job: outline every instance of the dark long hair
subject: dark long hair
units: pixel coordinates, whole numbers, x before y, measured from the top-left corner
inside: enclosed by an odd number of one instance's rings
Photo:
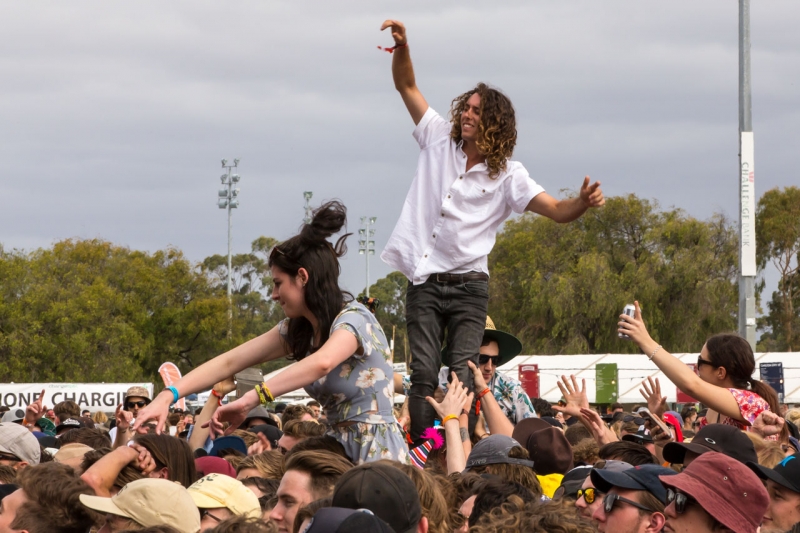
[[[737,389],[750,390],[757,394],[768,403],[773,413],[780,415],[778,395],[770,385],[752,377],[755,370],[755,356],[748,341],[734,332],[729,334],[718,334],[711,337],[706,341],[706,345],[710,361],[716,366],[724,367]]]
[[[304,317],[290,318],[288,325],[288,348],[292,358],[298,361],[326,342],[329,337],[329,331],[334,319],[341,311],[344,303],[352,300],[353,296],[339,288],[338,281],[340,270],[339,258],[346,253],[345,239],[351,234],[346,234],[339,238],[334,246],[326,239],[339,231],[346,225],[346,208],[341,202],[334,200],[325,203],[314,211],[311,222],[303,226],[299,234],[274,247],[269,256],[268,264],[279,268],[291,277],[296,277],[300,268],[306,269],[310,275],[304,290],[305,305],[317,319],[320,336],[320,345],[312,348],[314,332],[312,324]]]

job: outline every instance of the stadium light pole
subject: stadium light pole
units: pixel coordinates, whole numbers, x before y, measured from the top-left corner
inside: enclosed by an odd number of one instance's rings
[[[757,273],[756,260],[755,209],[754,167],[754,139],[752,126],[751,103],[750,18],[750,0],[739,0],[739,168],[738,178],[740,215],[739,220],[739,301],[738,324],[739,333],[748,341],[754,352],[756,348],[755,335],[756,326],[755,305],[755,280]]]
[[[231,172],[237,168],[240,160],[237,158],[233,160],[233,164],[228,164],[227,159],[222,159],[222,168],[226,169],[226,173],[221,176],[221,182],[224,187],[219,189],[218,194],[218,207],[221,209],[227,209],[227,234],[228,238],[227,286],[227,295],[229,303],[228,322],[228,339],[232,339],[232,234],[231,230],[232,224],[232,209],[238,208],[239,204],[238,197],[241,189],[232,187],[240,181],[240,175]]]
[[[312,217],[312,209],[310,205],[310,201],[313,195],[313,191],[304,191],[303,194],[305,201],[305,205],[304,209],[305,213],[304,222],[306,224],[310,224]]]
[[[366,285],[365,294],[368,299],[369,297],[369,256],[375,254],[375,241],[373,239],[375,231],[373,227],[376,221],[376,217],[365,217],[361,217],[361,223],[362,227],[359,230],[359,254],[365,255],[366,263]]]

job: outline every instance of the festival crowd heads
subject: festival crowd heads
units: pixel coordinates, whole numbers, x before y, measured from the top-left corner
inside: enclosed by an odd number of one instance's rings
[[[736,334],[715,334],[701,347],[697,375],[650,336],[637,301],[616,325],[671,382],[702,403],[669,411],[657,380],[643,383],[641,407],[615,404],[601,413],[590,405],[582,381],[564,375],[558,384],[564,399],[557,406],[527,395],[518,381],[496,370],[524,350],[520,341],[486,316],[489,291],[487,260],[499,228],[511,213],[533,212],[566,224],[605,204],[600,184],[585,177],[576,196],[559,200],[547,194],[511,156],[517,140],[514,109],[506,94],[481,83],[452,100],[448,120],[431,108],[417,87],[404,25],[389,19],[380,28],[391,32],[393,81],[414,123],[413,136],[420,148],[415,175],[382,259],[407,277],[406,315],[412,358],[407,379],[394,374],[389,343],[373,312],[339,287],[338,278],[346,237],[330,239],[346,225],[346,207],[335,200],[321,205],[298,234],[272,248],[268,261],[274,284],[272,295],[287,317],[273,329],[203,364],[153,397],[146,388],[132,387],[115,413],[85,412],[72,400],[47,409],[44,393],[25,409],[5,410],[0,428],[0,533],[171,532],[512,532],[769,532],[800,531],[799,410],[783,410],[773,389],[752,377],[756,363],[750,345]],[[226,404],[222,400],[238,388],[232,376],[246,368],[278,358],[292,358],[292,365]],[[176,408],[179,398],[211,389],[208,401],[193,414]],[[276,398],[302,387],[313,400],[306,405],[277,403]],[[396,392],[408,398],[402,409],[393,404]]]

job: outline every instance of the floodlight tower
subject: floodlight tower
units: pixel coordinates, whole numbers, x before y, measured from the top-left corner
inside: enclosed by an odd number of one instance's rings
[[[303,194],[305,201],[305,205],[304,209],[305,211],[304,224],[310,224],[312,217],[312,209],[310,205],[310,200],[313,195],[312,191],[304,191]]]
[[[373,227],[376,221],[376,217],[361,217],[361,224],[362,226],[359,230],[359,254],[365,255],[366,263],[366,284],[365,295],[369,298],[369,256],[375,254],[375,241],[373,239],[375,231]]]
[[[231,294],[232,286],[232,239],[231,235],[232,219],[232,209],[238,208],[239,204],[238,197],[241,189],[232,187],[240,181],[240,175],[232,173],[232,170],[237,168],[240,160],[237,158],[233,160],[233,164],[228,164],[228,160],[222,159],[222,168],[226,169],[226,173],[220,176],[221,182],[224,187],[219,189],[218,194],[218,208],[227,210],[228,248],[227,287],[227,295],[229,302],[229,311],[228,338],[232,338],[232,298]]]

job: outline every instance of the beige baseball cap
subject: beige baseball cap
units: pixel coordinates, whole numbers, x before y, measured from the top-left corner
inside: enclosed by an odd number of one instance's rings
[[[40,453],[40,447],[37,439],[28,429],[18,423],[0,423],[0,452],[6,453],[16,457],[32,466],[39,465],[41,456]]]
[[[228,508],[234,515],[261,518],[262,512],[258,499],[253,492],[240,481],[226,475],[214,473],[202,477],[189,487],[188,491],[197,507],[201,509]]]
[[[186,489],[178,483],[163,479],[147,478],[133,481],[125,485],[115,496],[108,498],[81,494],[80,501],[86,506],[96,511],[130,518],[142,526],[149,527],[165,524],[187,533],[198,533],[200,529],[200,515],[197,507]]]

